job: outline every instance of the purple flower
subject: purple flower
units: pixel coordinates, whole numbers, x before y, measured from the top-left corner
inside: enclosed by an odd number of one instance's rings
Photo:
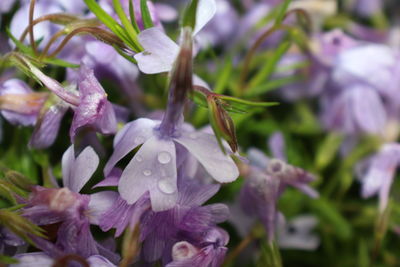
[[[47,97],[47,94],[33,92],[31,88],[24,82],[20,80],[16,79],[11,79],[0,84],[0,107],[1,113],[7,121],[13,124],[28,126],[29,125],[34,125],[41,109]]]
[[[56,266],[57,259],[51,257],[44,253],[40,252],[34,252],[30,253],[26,253],[20,254],[14,257],[20,262],[16,264],[11,264],[10,267],[49,267]],[[83,259],[88,263],[90,267],[115,267],[115,265],[105,258],[99,255],[93,255],[85,259],[83,258],[77,261],[76,257],[70,257],[68,263],[75,263],[80,264],[77,266],[82,266],[81,264]]]
[[[205,133],[193,131],[191,127],[186,126],[182,122],[184,106],[187,100],[187,95],[193,86],[192,77],[192,35],[190,29],[185,28],[183,32],[183,39],[180,51],[170,78],[168,103],[166,111],[162,121],[146,119],[139,119],[127,124],[116,136],[114,142],[114,151],[104,170],[106,177],[119,161],[131,151],[140,145],[142,145],[122,173],[118,188],[122,198],[126,200],[128,204],[134,204],[144,193],[149,192],[153,211],[162,211],[172,208],[175,204],[178,196],[177,187],[177,162],[182,161],[183,154],[178,152],[180,146],[184,147],[189,153],[197,159],[214,179],[220,182],[230,182],[236,179],[240,173],[232,159],[220,150],[215,136]]]
[[[229,236],[223,229],[217,228],[213,228],[206,233],[204,238],[202,242],[203,247],[197,247],[186,241],[182,241],[175,243],[172,249],[172,257],[173,261],[167,264],[166,267],[182,267],[187,266],[200,267],[205,266],[216,267],[221,266],[225,257],[227,250],[226,246],[229,240]]]
[[[318,197],[318,193],[307,184],[311,182],[315,179],[312,175],[301,169],[284,162],[284,158],[268,158],[261,152],[255,149],[251,149],[248,155],[252,165],[250,166],[248,175],[240,194],[240,201],[242,208],[247,214],[257,216],[265,226],[269,240],[273,241],[278,218],[277,201],[288,185],[296,188],[313,198]],[[283,136],[279,133],[277,133],[271,138],[270,147],[274,157],[285,157],[283,150]]]
[[[104,170],[105,174],[109,174],[117,162],[138,146],[142,145],[123,172],[119,184],[119,190],[121,197],[131,204],[135,202],[145,193],[149,190],[153,211],[160,211],[168,209],[174,206],[178,195],[176,184],[177,174],[177,155],[176,150],[178,146],[183,146],[193,156],[198,160],[212,177],[216,180],[223,183],[230,182],[236,179],[239,174],[236,166],[232,159],[228,156],[223,154],[219,147],[215,136],[202,132],[188,131],[182,127],[175,135],[168,138],[161,138],[159,130],[160,121],[155,121],[148,119],[138,119],[128,124],[118,132],[114,140],[114,152],[107,163]]]
[[[183,241],[187,241],[192,243],[196,246],[202,246],[219,241],[219,235],[208,236],[207,233],[215,227],[216,223],[220,223],[226,220],[229,214],[227,206],[223,204],[213,204],[204,206],[200,206],[219,190],[219,185],[206,185],[202,186],[190,181],[182,181],[180,184],[179,193],[176,205],[168,211],[156,212],[149,210],[142,216],[140,225],[141,233],[141,240],[143,240],[143,249],[142,254],[145,261],[152,262],[162,257],[164,263],[171,262],[171,249],[176,242]],[[227,244],[227,238],[221,242],[221,246]]]
[[[85,42],[77,44],[83,47],[81,53],[73,52],[75,53],[68,53],[71,54],[76,58],[71,61],[81,62],[94,71],[96,77],[114,83],[116,88],[120,89],[124,95],[129,98],[127,101],[134,112],[139,115],[144,113],[140,99],[142,99],[142,93],[140,89],[137,85],[137,79],[139,72],[137,67],[127,60],[118,54],[114,48],[100,41],[94,40],[81,40]],[[72,69],[67,69],[67,80],[72,83],[77,83],[79,80],[79,72]],[[113,67],[118,65],[118,68]],[[108,64],[112,62],[115,64]]]
[[[383,134],[383,130],[386,124],[388,115],[383,102],[376,90],[368,86],[356,85],[349,86],[342,92],[333,98],[329,96],[325,96],[322,100],[323,106],[322,120],[326,128],[339,131],[351,135],[356,135],[361,133],[378,134]]]
[[[38,225],[46,225],[60,223],[57,235],[57,239],[54,245],[46,241],[38,242],[40,248],[48,253],[53,257],[59,257],[65,254],[77,254],[86,258],[92,255],[99,254],[99,246],[92,237],[90,230],[90,224],[98,224],[100,216],[112,205],[118,195],[115,192],[105,191],[89,195],[80,194],[79,192],[91,177],[96,169],[99,162],[99,158],[92,148],[88,147],[75,159],[73,145],[64,153],[62,161],[63,180],[64,188],[45,188],[38,186],[34,187],[33,191],[23,210],[23,215]]]
[[[226,245],[228,238],[224,232],[215,233],[213,229],[216,223],[220,223],[227,219],[229,211],[226,205],[221,204],[201,205],[213,196],[219,189],[219,185],[201,185],[187,177],[180,178],[178,195],[176,203],[170,210],[158,212],[151,210],[149,194],[144,194],[138,201],[133,204],[129,204],[121,198],[117,199],[108,211],[104,213],[100,221],[100,226],[104,232],[112,228],[116,228],[116,236],[120,235],[127,226],[132,228],[138,224],[141,230],[140,240],[143,242],[142,255],[143,259],[147,262],[153,262],[161,258],[166,263],[171,262],[171,250],[176,242],[185,241],[193,243],[194,245],[202,248],[208,246],[212,243],[219,244],[217,250],[220,251],[219,247]],[[212,258],[218,253],[210,248],[205,248],[206,252],[201,252]],[[113,183],[107,183],[108,186]]]
[[[71,140],[73,139],[78,129],[84,126],[92,126],[99,132],[106,134],[112,134],[116,132],[117,128],[115,113],[111,104],[107,99],[107,95],[102,87],[95,77],[93,71],[82,64],[79,75],[79,81],[78,85],[79,87],[80,101],[78,107],[75,109],[74,116],[70,131]]]
[[[79,89],[79,93],[62,87],[58,82],[42,73],[42,72],[31,65],[31,70],[38,78],[42,82],[53,92],[63,100],[74,107],[74,116],[70,130],[70,135],[72,142],[78,130],[84,126],[94,128],[95,130],[104,134],[111,134],[116,132],[117,124],[115,113],[111,104],[107,99],[107,95],[95,77],[93,71],[82,64],[80,69],[78,85]]]
[[[395,174],[396,169],[400,164],[400,144],[396,143],[389,143],[382,146],[378,153],[371,157],[363,161],[358,164],[358,176],[362,184],[362,189],[361,193],[363,198],[368,198],[374,195],[379,195],[379,208],[380,212],[384,212],[385,208],[387,207],[390,190]]]
[[[150,28],[141,32],[138,37],[140,43],[143,47],[145,51],[135,55],[135,59],[137,60],[139,69],[146,74],[152,74],[172,71],[171,70],[180,50],[178,45],[173,41],[163,32],[157,28]],[[216,4],[214,0],[200,0],[198,6],[196,17],[196,23],[195,28],[192,35],[196,35],[208,22],[214,15],[216,11]]]
[[[340,131],[350,135],[356,135],[362,133],[383,134],[382,130],[387,124],[389,119],[397,114],[400,109],[400,99],[397,94],[400,69],[400,65],[398,61],[400,55],[394,50],[385,45],[369,44],[364,44],[346,50],[339,54],[334,63],[332,73],[332,79],[333,89],[327,92],[323,97],[321,103],[323,110],[321,117],[326,128]]]
[[[328,91],[329,92],[331,88],[331,76],[334,65],[339,54],[358,45],[358,42],[349,36],[345,34],[340,30],[332,30],[332,31],[314,36],[310,44],[313,52],[309,55],[303,55],[296,52],[287,54],[279,63],[281,67],[290,69],[290,66],[309,60],[310,64],[302,70],[296,70],[282,71],[275,74],[278,77],[290,77],[296,75],[306,75],[304,81],[297,82],[285,86],[281,91],[285,99],[292,101],[306,97],[308,98],[318,96]]]

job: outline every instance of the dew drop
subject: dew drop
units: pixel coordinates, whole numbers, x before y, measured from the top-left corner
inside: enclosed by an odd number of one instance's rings
[[[143,158],[140,156],[136,156],[136,160],[139,162],[142,162]]]
[[[143,143],[145,140],[143,136],[137,136],[134,141],[136,142],[134,143]]]
[[[170,162],[171,160],[171,156],[169,152],[167,152],[163,151],[158,154],[158,159],[159,163],[164,164],[166,164]]]
[[[144,170],[143,173],[145,176],[150,176],[152,174],[151,170]]]
[[[164,193],[169,194],[171,194],[175,192],[175,189],[174,185],[170,179],[171,178],[165,178],[158,181],[158,186],[160,190]]]

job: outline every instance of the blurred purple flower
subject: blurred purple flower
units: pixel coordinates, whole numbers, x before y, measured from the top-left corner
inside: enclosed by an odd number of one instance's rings
[[[50,14],[67,12],[73,14],[83,14],[86,7],[83,1],[79,0],[37,0],[35,4],[34,15],[34,20],[44,15]],[[17,11],[13,17],[10,26],[10,31],[18,40],[26,28],[29,24],[29,14],[30,0],[24,0],[19,2],[21,2],[21,7]],[[43,48],[50,39],[61,27],[58,25],[46,21],[35,25],[34,30],[34,36],[36,40],[43,39],[38,48]],[[28,43],[28,37],[24,40]],[[3,2],[4,0],[0,1]]]
[[[21,80],[15,79],[10,79],[0,84],[0,107],[1,113],[7,121],[13,124],[22,125],[26,126],[35,124],[40,111],[45,101],[46,101],[47,95],[42,93],[37,93],[33,92],[31,88],[27,84]]]
[[[0,227],[0,253],[4,255],[13,255],[18,251],[18,247],[23,246],[25,243],[26,245],[25,241],[6,228],[4,227]]]
[[[237,21],[240,19],[236,11],[229,1],[225,0],[216,0],[216,12],[214,17],[207,24],[202,31],[200,31],[196,37],[196,41],[203,47],[210,45],[214,45],[212,46],[223,44],[230,42],[235,35],[237,30]]]
[[[400,99],[397,93],[398,89],[400,69],[399,56],[398,52],[385,45],[373,44],[366,43],[346,50],[339,54],[334,63],[332,73],[332,79],[333,89],[329,91],[323,96],[321,101],[322,109],[322,119],[326,128],[343,132],[350,135],[356,135],[361,133],[380,134],[384,134],[383,130],[391,117],[395,117],[400,109]]]
[[[295,101],[301,98],[307,98],[319,96],[324,93],[330,91],[332,87],[331,80],[332,69],[339,54],[358,45],[358,42],[340,30],[333,30],[329,32],[321,34],[316,34],[311,40],[310,44],[312,53],[305,55],[301,54],[298,51],[285,55],[279,63],[282,68],[288,68],[289,70],[279,72],[274,75],[280,78],[294,76],[296,75],[305,76],[304,80],[290,84],[282,88],[281,92],[286,100]],[[293,66],[303,62],[309,62],[309,65],[300,69],[289,69]]]
[[[387,206],[391,187],[397,167],[400,166],[400,144],[396,143],[389,143],[382,146],[378,153],[367,159],[361,162],[357,166],[358,172],[358,176],[362,184],[362,189],[361,193],[362,197],[367,198],[375,195],[379,195],[379,209],[382,214]]]
[[[251,164],[243,187],[240,194],[240,201],[242,208],[247,214],[257,216],[265,226],[269,241],[273,241],[275,231],[277,227],[278,214],[277,205],[277,201],[288,185],[296,188],[311,197],[314,198],[318,197],[318,193],[307,184],[316,178],[302,169],[285,163],[283,158],[268,158],[261,152],[255,149],[250,149],[248,154]],[[283,142],[283,138],[280,133],[275,133],[271,139],[270,148],[274,157],[285,157]]]
[[[15,4],[16,0],[2,0],[0,3],[0,14],[2,13],[6,13],[10,11],[14,4]],[[1,23],[1,18],[0,21]]]

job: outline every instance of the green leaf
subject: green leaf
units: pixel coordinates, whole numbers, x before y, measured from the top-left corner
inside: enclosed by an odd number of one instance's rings
[[[124,52],[123,50],[118,47],[114,45],[113,44],[114,49],[123,57],[127,60],[131,62],[132,63],[137,64],[137,62],[134,58],[130,56],[125,53]]]
[[[63,67],[68,68],[78,68],[81,66],[78,64],[76,64],[65,61],[61,59],[55,58],[46,58],[42,60],[44,61],[43,62],[47,64]]]
[[[129,12],[132,26],[133,26],[137,33],[138,32],[139,34],[140,30],[139,27],[137,23],[135,15],[133,2],[132,1],[134,0],[129,0]]]
[[[358,266],[361,267],[367,267],[371,266],[369,252],[367,244],[365,240],[361,240],[359,241],[358,250]]]
[[[18,262],[18,260],[8,256],[4,255],[0,255],[0,263],[5,264],[17,264]]]
[[[229,81],[233,67],[232,60],[230,57],[226,59],[225,62],[221,71],[218,75],[218,79],[215,86],[214,91],[214,92],[219,94],[223,93],[223,92]]]
[[[132,41],[134,44],[138,43],[137,36],[138,33],[133,26],[127,17],[120,2],[120,0],[113,0],[113,3],[115,11],[119,17],[121,21],[124,26],[128,36]]]
[[[268,243],[264,241],[261,246],[261,252],[260,257],[257,262],[256,267],[264,267],[268,266],[273,267],[280,267],[282,266],[282,262],[278,245],[277,246],[276,242]]]
[[[233,97],[231,96],[220,95],[219,98],[220,99],[230,104],[226,106],[226,110],[227,110],[231,112],[242,113],[247,113],[249,108],[255,108],[266,107],[275,106],[279,104],[280,103],[274,102],[255,102],[242,99]]]
[[[153,27],[154,27],[154,25],[147,5],[147,0],[141,0],[140,3],[141,12],[144,28],[147,29]]]
[[[95,0],[84,0],[84,1],[90,10],[95,14],[98,19],[102,22],[114,33],[122,40],[132,49],[137,52],[141,52],[142,51],[141,47],[138,42],[133,42],[129,37],[129,35],[124,28],[105,11],[99,6]]]
[[[335,233],[338,238],[342,240],[349,240],[352,235],[352,229],[350,224],[345,218],[332,203],[323,198],[320,198],[315,201],[311,200],[310,204],[315,214],[317,214],[321,221],[322,226],[331,228]]]
[[[117,21],[113,18],[105,11],[99,6],[95,0],[84,0],[84,1],[90,10],[95,14],[97,18],[101,21],[109,28],[114,32],[115,32],[116,27],[120,26],[119,25]]]
[[[12,34],[9,28],[6,28],[6,32],[8,36],[13,42],[19,50],[20,50],[24,53],[29,55],[33,55],[33,51],[31,47],[25,45],[16,38]]]
[[[195,27],[196,23],[196,16],[198,4],[199,1],[197,0],[192,0],[189,5],[186,9],[184,13],[182,23],[182,27],[186,27],[187,26],[192,28],[192,31]]]
[[[290,77],[279,78],[265,82],[264,82],[260,85],[253,87],[249,87],[245,92],[244,96],[248,97],[252,97],[261,95],[273,90],[280,88],[289,84],[294,84],[292,83],[298,82],[302,80],[302,77],[298,76],[292,76]]]
[[[281,6],[275,22],[275,25],[280,25],[282,22],[286,14],[287,9],[288,11],[289,4],[290,4],[292,0],[285,0],[285,2],[281,4]]]
[[[45,238],[43,233],[43,229],[33,223],[16,212],[15,211],[11,211],[4,209],[0,209],[0,224],[7,228],[15,234],[25,240],[25,241],[34,245],[30,237],[33,235]]]
[[[331,163],[335,156],[343,140],[343,135],[340,134],[335,132],[333,132],[328,134],[320,145],[319,144],[318,150],[316,155],[315,164],[317,168],[317,169],[321,170],[323,169]]]
[[[273,53],[271,58],[269,58],[261,70],[257,72],[257,74],[250,80],[249,84],[249,88],[254,88],[266,81],[267,81],[274,71],[278,63],[282,57],[288,50],[290,47],[292,43],[291,41],[283,41]],[[252,94],[251,90],[248,94]]]

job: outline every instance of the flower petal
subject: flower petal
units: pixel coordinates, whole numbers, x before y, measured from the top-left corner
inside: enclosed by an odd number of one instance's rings
[[[354,117],[357,123],[362,130],[368,133],[381,133],[384,126],[386,122],[387,117],[384,105],[379,95],[373,88],[361,86],[356,86],[351,88],[352,92],[353,106]]]
[[[72,125],[70,131],[71,140],[73,140],[78,128],[88,125],[94,127],[103,134],[111,134],[116,132],[117,128],[117,123],[115,113],[110,102],[107,99],[107,95],[95,76],[93,70],[82,64],[79,73],[79,87],[80,101],[78,106],[75,110]]]
[[[138,37],[140,43],[145,50],[144,52],[137,54],[133,57],[137,60],[139,69],[143,72],[147,74],[152,74],[164,72],[168,72],[171,70],[176,57],[177,57],[179,50],[179,46],[173,41],[163,32],[158,28],[154,27],[145,30],[140,33]]]
[[[271,151],[273,157],[284,161],[288,161],[286,160],[285,149],[285,143],[284,138],[281,132],[276,132],[269,138],[268,143],[268,145]]]
[[[175,141],[183,145],[204,167],[207,171],[213,178],[219,182],[225,183],[234,181],[239,175],[239,171],[235,163],[228,155],[224,155],[219,147],[216,139],[213,135],[205,133],[200,132],[194,133],[183,132],[181,136],[175,139]]]
[[[247,156],[250,161],[251,165],[255,166],[261,169],[267,169],[268,163],[270,160],[262,151],[255,148],[250,148],[247,153],[248,154]]]
[[[31,253],[26,253],[20,254],[14,257],[20,262],[15,264],[11,264],[10,267],[49,267],[53,266],[53,264],[54,260],[43,252],[35,252]]]
[[[173,141],[163,140],[155,136],[146,141],[127,166],[121,176],[118,188],[122,198],[126,200],[130,204],[135,203],[146,191],[150,191],[150,197],[153,211],[158,211],[167,210],[175,205],[177,197],[177,182],[176,159],[175,145]]]
[[[99,163],[99,158],[95,151],[90,147],[85,148],[75,160],[73,145],[64,153],[62,160],[63,180],[64,186],[69,188],[72,192],[79,192],[87,182],[96,170]]]
[[[61,102],[57,104],[52,106],[41,116],[39,118],[29,142],[29,146],[38,149],[43,149],[48,147],[52,145],[57,137],[61,122],[64,115],[69,108]]]
[[[101,192],[95,193],[90,195],[89,208],[90,213],[89,218],[91,224],[95,224],[98,225],[101,217],[114,203],[117,199],[118,197],[118,193],[113,191],[103,191]]]
[[[208,200],[217,193],[220,188],[220,184],[213,184],[203,185],[199,184],[195,181],[183,180],[179,182],[179,196],[178,203],[182,204],[186,206],[200,206]]]
[[[88,258],[87,261],[90,265],[92,267],[98,266],[99,267],[117,267],[107,259],[106,258],[99,255],[93,255]]]
[[[216,13],[217,9],[217,6],[215,0],[200,0],[198,4],[196,15],[196,23],[194,31],[193,30],[193,35],[195,35],[213,18]]]
[[[118,132],[114,139],[114,151],[112,155],[106,165],[104,169],[104,174],[107,176],[111,171],[117,163],[120,160],[130,152],[138,146],[146,142],[149,138],[153,136],[153,130],[158,122],[149,119],[141,118],[127,124]]]

